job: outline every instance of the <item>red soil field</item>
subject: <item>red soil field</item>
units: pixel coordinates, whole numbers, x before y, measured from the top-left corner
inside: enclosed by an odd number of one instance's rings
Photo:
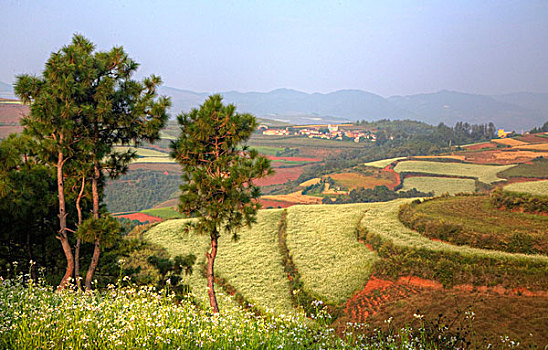
[[[255,184],[259,186],[268,186],[272,185],[283,184],[289,181],[295,180],[301,175],[303,171],[303,167],[301,165],[300,167],[282,168],[278,168],[274,169],[275,173],[272,175],[265,178],[259,179],[254,181]]]
[[[116,215],[116,217],[129,219],[130,220],[136,220],[143,223],[150,222],[158,222],[162,221],[162,219],[157,217],[141,213],[132,213],[134,214],[130,214]]]
[[[0,106],[0,122],[8,124],[19,124],[19,121],[23,116],[28,115],[30,110],[28,106],[17,104],[6,104],[2,103]]]
[[[525,288],[506,289],[500,286],[475,286],[468,284],[457,285],[450,289],[444,289],[443,285],[437,281],[425,279],[414,276],[402,276],[396,281],[392,281],[380,279],[372,275],[365,287],[348,300],[345,310],[346,315],[351,322],[365,322],[369,316],[375,314],[381,309],[383,304],[396,300],[406,298],[413,294],[425,289],[484,293],[494,295],[539,297],[548,298],[548,291],[531,291]]]
[[[20,133],[23,131],[23,127],[21,126],[0,126],[0,139],[4,139],[8,137],[10,133]]]
[[[394,181],[393,185],[387,187],[392,190],[396,187],[400,185],[402,181],[400,174],[394,171],[394,169],[395,163],[388,165],[384,168],[381,170],[391,173],[394,179]]]
[[[465,149],[470,150],[477,150],[487,148],[493,148],[497,147],[497,144],[489,142],[485,142],[487,143],[483,143],[467,146],[466,145]]]
[[[297,157],[284,157],[270,156],[266,156],[268,159],[272,160],[276,160],[295,161],[301,161],[318,162],[323,160],[321,158],[317,158]]]
[[[263,209],[265,209],[269,207],[278,208],[278,207],[285,208],[295,205],[295,203],[291,203],[287,202],[270,200],[264,199],[259,199],[259,203],[261,204]]]
[[[515,138],[518,139],[518,140],[530,143],[546,143],[547,141],[547,139],[546,138],[535,136],[541,134],[528,134],[530,135],[526,135]]]

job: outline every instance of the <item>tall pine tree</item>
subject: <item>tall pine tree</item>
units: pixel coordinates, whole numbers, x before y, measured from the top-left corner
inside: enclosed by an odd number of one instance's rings
[[[236,239],[238,228],[255,223],[256,213],[260,206],[256,200],[260,195],[260,189],[253,183],[254,179],[264,177],[272,172],[269,161],[255,150],[248,148],[245,144],[256,127],[256,120],[252,115],[235,113],[236,107],[232,105],[223,105],[221,95],[214,95],[209,97],[199,109],[193,109],[190,113],[178,115],[178,121],[181,132],[179,138],[173,142],[171,155],[182,167],[183,172],[179,208],[182,213],[199,219],[191,225],[197,232],[210,235],[210,250],[206,253],[208,293],[211,307],[214,313],[219,313],[214,287],[214,263],[218,248],[218,239],[222,231],[233,234]]]

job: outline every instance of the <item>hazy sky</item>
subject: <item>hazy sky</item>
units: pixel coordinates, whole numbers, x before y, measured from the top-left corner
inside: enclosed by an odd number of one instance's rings
[[[141,64],[141,75],[159,74],[168,86],[197,91],[267,91],[284,87],[310,92],[328,92],[341,89],[361,89],[385,96],[437,91],[443,89],[475,93],[494,94],[519,91],[548,92],[548,0],[401,1],[347,1],[294,0],[258,1],[130,1],[126,0],[108,1],[2,0],[0,6],[0,81],[11,83],[17,73],[40,73],[50,53],[69,43],[73,33],[81,33],[97,44],[98,50],[106,50],[115,45],[122,45],[133,59]]]

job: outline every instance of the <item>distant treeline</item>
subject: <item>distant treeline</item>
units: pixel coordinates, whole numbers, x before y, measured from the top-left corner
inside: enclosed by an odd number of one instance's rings
[[[434,192],[420,192],[414,188],[410,190],[397,192],[391,190],[385,186],[377,186],[373,189],[360,188],[351,190],[348,195],[344,196],[342,195],[338,196],[333,202],[329,197],[325,197],[322,201],[323,204],[338,204],[359,203],[380,202],[384,202],[400,198],[430,197],[434,196]]]
[[[161,171],[146,170],[138,169],[121,176],[119,179],[110,182],[105,190],[104,202],[110,212],[137,211],[150,208],[157,204],[172,198],[178,190],[181,180],[179,174],[166,174]]]
[[[493,123],[479,125],[457,122],[453,128],[441,123],[437,126],[433,126],[420,122],[408,120],[382,120],[373,122],[358,122],[359,125],[377,128],[377,142],[365,144],[364,148],[349,151],[326,158],[324,164],[317,164],[306,169],[297,181],[303,182],[312,178],[355,166],[366,162],[395,157],[438,154],[445,151],[449,151],[451,147],[456,147],[460,145],[491,140],[495,135],[496,129]]]

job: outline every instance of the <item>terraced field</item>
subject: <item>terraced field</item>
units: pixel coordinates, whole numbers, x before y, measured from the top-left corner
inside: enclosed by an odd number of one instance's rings
[[[498,259],[505,261],[518,260],[524,260],[548,264],[548,256],[518,254],[501,252],[463,246],[457,246],[428,239],[417,232],[407,228],[399,221],[397,213],[401,205],[412,201],[412,199],[400,199],[389,202],[376,203],[365,213],[360,223],[365,228],[369,231],[389,240],[397,246],[419,248],[436,251],[456,253],[463,256],[475,256],[488,257]]]
[[[268,308],[273,309],[280,313],[291,313],[293,308],[289,292],[288,280],[285,275],[278,250],[277,235],[277,227],[281,214],[281,209],[259,211],[258,222],[250,228],[245,228],[240,231],[240,238],[238,242],[233,242],[230,234],[222,234],[219,243],[218,255],[215,264],[216,272],[238,290],[248,300],[264,310]],[[194,253],[202,264],[205,260],[204,255],[209,247],[209,237],[192,233],[184,234],[182,232],[186,219],[167,221],[152,228],[146,233],[145,238],[154,243],[164,246],[171,255],[186,254]],[[190,278],[190,283],[194,291],[203,302],[207,302],[207,282],[200,272],[200,267],[196,266],[194,272]],[[222,290],[217,286],[217,292]]]
[[[473,177],[478,178],[479,181],[486,183],[493,183],[505,180],[498,177],[497,173],[506,170],[515,166],[515,165],[496,166],[490,165],[483,165],[463,163],[449,163],[425,161],[402,161],[397,164],[394,170],[399,173],[406,172],[441,175],[452,176]]]
[[[407,191],[414,188],[422,192],[428,192],[433,191],[435,195],[440,195],[444,193],[447,193],[451,195],[464,192],[475,192],[475,180],[471,179],[452,178],[417,176],[405,178],[403,184],[401,191]]]
[[[357,241],[356,227],[363,213],[372,204],[352,204],[340,206],[294,206],[287,209],[287,245],[306,289],[335,304],[343,303],[357,290],[361,289],[367,280],[372,266],[376,259],[376,254],[371,252],[362,244]],[[219,244],[219,251],[216,263],[216,272],[238,290],[248,300],[255,303],[261,308],[273,308],[281,312],[287,312],[293,310],[289,290],[288,280],[282,266],[282,257],[279,251],[277,239],[278,222],[281,216],[281,209],[259,210],[258,221],[251,229],[245,228],[241,230],[239,242],[232,242],[230,235],[222,235]],[[167,221],[154,227],[147,232],[145,239],[163,246],[173,255],[194,253],[203,262],[203,256],[208,247],[208,237],[181,233],[185,219]],[[198,291],[202,299],[206,300],[205,279],[200,275],[198,266],[190,279],[193,290]]]
[[[544,180],[540,181],[521,182],[510,184],[505,186],[504,189],[508,191],[517,192],[529,193],[535,195],[539,195],[548,196],[548,180]]]
[[[375,205],[367,204],[350,204],[348,205],[326,206],[319,205],[305,206],[295,206],[288,209],[287,244],[296,266],[301,273],[305,288],[324,297],[329,301],[338,304],[349,298],[353,292],[362,288],[376,259],[376,254],[371,252],[362,244],[357,241],[356,232],[356,226],[360,221],[361,215]]]

